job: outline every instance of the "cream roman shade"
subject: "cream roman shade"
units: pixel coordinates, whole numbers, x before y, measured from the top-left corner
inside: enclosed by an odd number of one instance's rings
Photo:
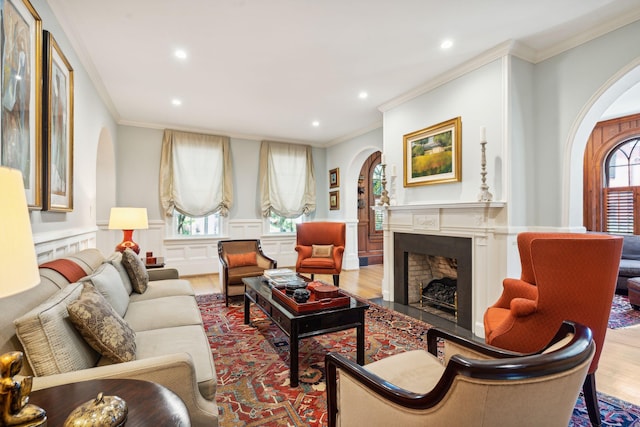
[[[170,130],[165,130],[163,138],[160,173],[160,195],[162,207],[166,216],[172,216],[174,209],[186,215],[194,217],[200,217],[216,213],[226,216],[232,205],[233,194],[232,183],[232,168],[230,158],[230,148],[229,137],[193,133]]]
[[[260,178],[261,212],[266,217],[272,211],[278,215],[288,218],[294,218],[304,214],[309,214],[316,209],[315,175],[312,157],[312,150],[311,146],[266,141],[262,141],[260,152]]]

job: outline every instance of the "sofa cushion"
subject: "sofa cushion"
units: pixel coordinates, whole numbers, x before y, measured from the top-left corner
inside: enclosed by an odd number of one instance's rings
[[[636,261],[631,259],[621,259],[619,266],[619,276],[630,277],[636,277],[640,276],[640,261]]]
[[[333,245],[312,245],[312,252],[311,257],[316,257],[331,258],[333,253]]]
[[[194,296],[195,293],[189,281],[184,279],[170,279],[168,280],[164,280],[150,281],[144,294],[132,293],[129,298],[130,303],[133,302],[142,301],[165,297],[172,296]]]
[[[114,266],[109,263],[104,263],[91,275],[82,279],[81,282],[90,282],[102,295],[122,318],[127,311],[129,300],[129,295],[121,279],[120,275]]]
[[[214,400],[217,381],[215,367],[207,337],[202,325],[185,326],[144,331],[136,333],[137,359],[143,359],[177,353],[188,353],[193,358],[196,379],[201,393],[208,400]],[[102,366],[112,364],[110,360],[103,358],[97,363]]]
[[[640,261],[640,237],[635,235],[624,235],[623,238],[623,246],[621,258],[631,260]]]
[[[247,266],[253,266],[257,265],[257,253],[255,251],[251,252],[234,254],[231,253],[227,254],[228,267],[233,268]]]
[[[132,284],[126,269],[122,262],[122,253],[117,251],[116,251],[108,257],[106,261],[107,262],[114,266],[120,275],[123,284],[128,294],[132,294],[133,290]]]
[[[89,283],[85,283],[79,298],[72,302],[67,307],[71,321],[91,347],[104,356],[116,362],[124,362],[136,359],[136,350],[135,333],[96,288]]]
[[[86,342],[70,321],[67,309],[67,305],[78,298],[82,289],[83,284],[77,283],[67,286],[54,294],[41,304],[37,306],[14,321],[17,335],[25,351],[26,356],[35,376],[51,375],[90,368],[96,365],[100,355]]]
[[[133,290],[138,293],[145,293],[147,285],[149,281],[149,277],[145,265],[135,252],[129,248],[126,248],[122,255],[122,262],[127,272],[132,284]]]
[[[137,332],[147,330],[190,325],[202,325],[202,320],[198,306],[193,296],[172,296],[146,300],[131,302],[127,313],[124,319]]]

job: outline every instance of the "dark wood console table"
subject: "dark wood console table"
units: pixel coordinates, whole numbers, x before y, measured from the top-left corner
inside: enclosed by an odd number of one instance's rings
[[[57,427],[63,425],[67,417],[75,408],[84,403],[95,398],[99,392],[103,392],[104,396],[117,396],[126,401],[128,408],[127,426],[182,426],[187,427],[191,425],[188,411],[183,401],[174,393],[162,385],[147,381],[128,379],[98,379],[63,385],[35,391],[30,394],[29,402],[46,410],[49,427]]]
[[[364,348],[365,334],[365,310],[369,308],[368,304],[352,298],[348,306],[326,309],[314,312],[301,314],[295,314],[272,298],[270,285],[262,280],[262,276],[242,279],[245,285],[244,304],[244,324],[250,324],[250,302],[255,303],[290,339],[290,385],[294,387],[298,386],[299,376],[298,368],[299,362],[298,344],[301,339],[348,329],[356,328],[357,336],[357,355],[356,360],[358,364],[363,365],[365,352]]]

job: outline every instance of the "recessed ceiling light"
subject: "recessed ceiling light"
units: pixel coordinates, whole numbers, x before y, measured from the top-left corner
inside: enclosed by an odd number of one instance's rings
[[[177,49],[174,53],[177,58],[180,59],[186,59],[187,57],[187,52],[181,49]]]
[[[172,105],[176,106],[180,106],[182,103],[183,102],[179,99],[174,99],[171,101]]]
[[[320,123],[320,122],[316,120],[317,121],[314,121],[311,123],[313,127],[319,127]]]
[[[453,45],[453,41],[449,39],[447,39],[442,42],[440,46],[442,50],[443,49],[448,49],[452,47]]]
[[[361,99],[366,99],[368,97],[368,93],[365,91],[361,91],[358,96]]]

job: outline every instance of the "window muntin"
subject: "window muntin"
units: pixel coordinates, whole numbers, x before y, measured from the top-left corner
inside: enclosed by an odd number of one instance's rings
[[[616,147],[607,158],[605,167],[606,175],[606,187],[610,188],[636,186],[640,186],[640,138],[636,138],[626,141]]]
[[[378,164],[373,168],[371,180],[372,185],[373,205],[376,206],[380,204],[380,200],[382,193],[382,168],[381,164]],[[383,229],[383,214],[381,210],[376,209],[372,211],[373,219],[373,232],[381,232]]]

